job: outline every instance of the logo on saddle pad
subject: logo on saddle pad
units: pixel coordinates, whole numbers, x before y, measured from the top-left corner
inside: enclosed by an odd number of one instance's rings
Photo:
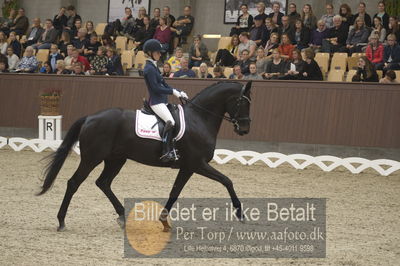
[[[135,131],[137,136],[143,138],[152,139],[162,141],[160,129],[159,122],[156,116],[143,113],[140,109],[136,111],[136,116]],[[181,105],[178,105],[179,115],[179,123],[175,123],[179,128],[178,132],[174,139],[176,141],[180,140],[183,136],[185,131],[185,126],[184,111]]]

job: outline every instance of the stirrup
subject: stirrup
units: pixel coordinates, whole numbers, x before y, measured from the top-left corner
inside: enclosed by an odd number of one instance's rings
[[[170,151],[160,157],[160,160],[163,162],[167,162],[178,161],[180,157],[179,156],[176,151],[176,149],[174,149]]]

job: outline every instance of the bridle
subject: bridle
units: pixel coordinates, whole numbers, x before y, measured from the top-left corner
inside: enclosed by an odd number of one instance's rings
[[[221,118],[233,124],[236,130],[240,131],[240,127],[239,122],[242,121],[246,121],[250,122],[251,120],[249,116],[243,117],[239,117],[239,116],[240,109],[242,105],[246,100],[250,105],[251,101],[252,100],[248,97],[244,95],[245,90],[246,86],[243,86],[240,95],[236,100],[236,110],[233,116],[220,115],[216,114],[201,106],[194,103],[192,100],[180,98],[182,104],[185,104],[182,100],[186,101],[186,104],[189,103],[196,107],[197,108],[210,114],[216,117]]]

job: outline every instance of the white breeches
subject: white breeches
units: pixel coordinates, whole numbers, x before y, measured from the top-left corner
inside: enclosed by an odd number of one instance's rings
[[[151,108],[164,122],[171,121],[172,126],[176,125],[175,124],[174,118],[172,116],[169,110],[166,105],[167,104],[161,103],[160,104],[152,105]]]

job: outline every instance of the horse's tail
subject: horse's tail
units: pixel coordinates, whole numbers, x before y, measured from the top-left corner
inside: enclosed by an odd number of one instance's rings
[[[80,132],[82,126],[86,120],[86,117],[82,117],[73,124],[67,133],[62,143],[58,149],[53,153],[45,159],[51,159],[46,167],[44,175],[45,175],[45,179],[41,191],[37,194],[38,196],[42,195],[47,192],[52,185],[55,180],[69,153],[72,147],[78,140]]]

